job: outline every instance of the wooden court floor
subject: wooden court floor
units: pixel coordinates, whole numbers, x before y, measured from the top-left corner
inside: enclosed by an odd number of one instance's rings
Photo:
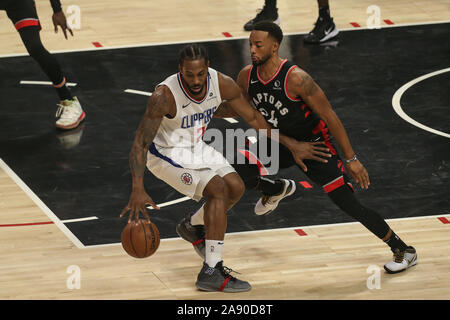
[[[237,294],[207,293],[196,290],[194,283],[202,263],[188,243],[180,239],[163,240],[156,254],[149,259],[137,260],[126,255],[120,245],[114,245],[80,248],[63,231],[61,224],[53,223],[40,204],[7,166],[2,164],[0,174],[0,299],[213,299],[250,300],[273,299],[335,299],[354,300],[365,299],[438,300],[450,298],[450,235],[449,212],[436,212],[434,216],[418,218],[390,220],[389,224],[407,242],[413,243],[419,254],[419,264],[399,275],[387,275],[381,267],[392,258],[387,247],[357,223],[309,227],[299,226],[308,236],[301,236],[293,229],[285,229],[231,234],[227,235],[224,258],[228,265],[241,273],[239,277],[249,281],[254,288],[249,292]],[[66,42],[60,34],[54,35],[50,19],[50,5],[45,1],[37,0],[42,27],[41,38],[49,51],[90,49],[95,41],[105,47],[224,38],[223,31],[235,37],[247,36],[241,25],[254,16],[262,1],[212,1],[183,2],[174,0],[145,2],[137,1],[63,1],[63,5],[76,4],[81,8],[81,30],[75,30],[75,36]],[[415,24],[450,20],[450,1],[372,1],[330,0],[331,12],[339,29],[353,28],[352,22],[364,27],[368,17],[367,8],[374,4],[381,8],[381,19],[398,24]],[[315,1],[278,1],[283,30],[287,33],[300,33],[309,31],[317,17],[317,5]],[[0,12],[0,55],[24,54],[24,48],[4,12]],[[80,288],[73,286],[70,273],[74,265],[80,272]],[[378,275],[379,283],[373,287],[373,275]]]

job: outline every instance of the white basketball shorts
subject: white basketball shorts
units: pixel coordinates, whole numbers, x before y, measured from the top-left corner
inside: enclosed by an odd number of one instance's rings
[[[194,147],[172,148],[165,148],[152,144],[147,154],[147,167],[152,174],[172,187],[179,192],[189,197],[198,202],[203,196],[203,190],[211,179],[216,175],[223,177],[229,173],[236,172],[223,155],[213,148],[202,141]]]

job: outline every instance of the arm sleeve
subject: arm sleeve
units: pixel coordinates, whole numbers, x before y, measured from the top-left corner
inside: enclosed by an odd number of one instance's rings
[[[50,0],[51,5],[53,9],[54,13],[60,12],[62,9],[60,0]]]

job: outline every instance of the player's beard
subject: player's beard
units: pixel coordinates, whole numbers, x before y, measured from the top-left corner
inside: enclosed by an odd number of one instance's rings
[[[260,59],[256,61],[252,61],[252,64],[255,66],[260,66],[266,63],[271,57],[272,56],[268,55],[264,57],[263,57]]]

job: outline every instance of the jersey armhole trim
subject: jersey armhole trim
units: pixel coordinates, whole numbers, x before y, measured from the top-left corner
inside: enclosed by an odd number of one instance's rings
[[[248,91],[250,83],[250,78],[251,72],[253,68],[253,65],[251,65],[247,74],[247,84],[246,91],[248,94]]]
[[[284,83],[284,90],[286,94],[287,97],[292,101],[300,101],[303,99],[297,99],[291,96],[288,91],[287,86],[287,82],[290,72],[294,70],[298,66],[294,65],[293,66],[289,68],[288,73],[287,71]]]

